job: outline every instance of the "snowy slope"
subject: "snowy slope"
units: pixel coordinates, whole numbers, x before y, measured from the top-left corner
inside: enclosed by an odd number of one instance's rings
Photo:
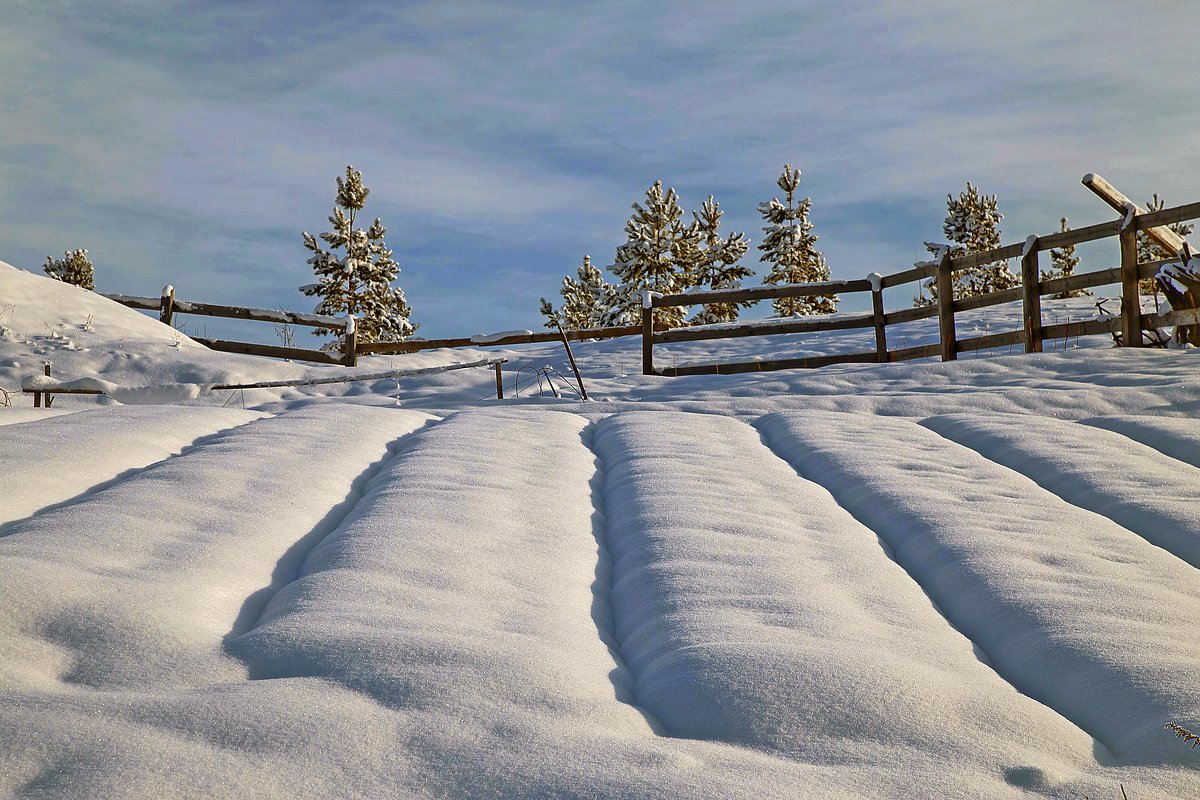
[[[447,351],[366,360],[358,372],[463,361],[497,351],[509,358],[505,401],[497,402],[490,370],[240,393],[157,391],[183,405],[125,406],[60,395],[51,411],[0,407],[0,445],[7,477],[0,500],[0,797],[576,797],[1067,798],[1200,796],[1200,757],[1163,725],[1200,729],[1199,563],[1200,392],[1195,351],[1118,351],[1096,336],[1062,352],[803,371],[673,379],[641,376],[638,339],[578,344],[576,352],[595,403],[538,392],[529,368],[551,364],[567,375],[561,346]],[[0,264],[0,321],[0,386],[11,389],[51,359],[58,377],[93,377],[132,387],[354,372],[212,353],[147,317],[81,291]],[[663,349],[662,359],[704,361],[869,348],[864,333],[700,343]],[[961,330],[1018,326],[1013,309],[991,309],[991,317],[965,315]],[[892,344],[918,343],[929,331],[917,324]]]

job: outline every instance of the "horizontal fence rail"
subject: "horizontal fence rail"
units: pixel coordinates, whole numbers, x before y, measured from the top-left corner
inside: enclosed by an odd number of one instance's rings
[[[195,341],[217,351],[348,366],[356,366],[358,349],[356,321],[352,315],[343,318],[291,311],[224,305],[176,299],[173,286],[167,284],[158,298],[117,294],[103,294],[104,297],[134,309],[158,311],[160,321],[168,325],[173,324],[175,313],[266,322],[281,325],[296,325],[342,332],[341,356],[327,351],[198,337],[190,337]]]
[[[973,254],[955,254],[942,247],[938,258],[890,275],[873,274],[864,280],[832,281],[662,295],[648,291],[643,304],[643,374],[675,376],[808,368],[845,363],[893,362],[939,356],[944,360],[954,360],[958,353],[1021,344],[1025,352],[1042,352],[1044,341],[1110,333],[1124,346],[1142,346],[1144,331],[1156,331],[1163,327],[1200,324],[1200,309],[1175,309],[1165,314],[1142,314],[1137,281],[1153,277],[1164,264],[1179,260],[1137,262],[1137,232],[1144,231],[1167,250],[1180,250],[1183,241],[1163,225],[1200,218],[1200,203],[1191,203],[1150,213],[1139,208],[1097,176],[1088,175],[1083,182],[1123,213],[1123,218],[1043,236]],[[876,346],[873,352],[654,368],[653,345],[788,333],[815,332],[874,327]],[[661,308],[870,291],[873,313],[862,315],[837,314],[660,330],[654,317],[654,309]],[[1041,296],[1114,284],[1123,287],[1120,314],[1107,318],[1042,324]],[[1120,242],[1121,263],[1118,267],[1041,281],[1039,253],[1115,236]],[[1020,285],[972,298],[953,298],[953,274],[977,266],[1015,259],[1020,260]],[[1023,328],[959,340],[955,326],[955,313],[1021,301]],[[888,351],[886,326],[933,318],[938,318],[938,342]],[[938,299],[929,305],[884,312],[882,290],[920,281],[935,281]]]

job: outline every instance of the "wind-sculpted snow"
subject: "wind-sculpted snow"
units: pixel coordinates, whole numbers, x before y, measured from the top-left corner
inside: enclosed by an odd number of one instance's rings
[[[425,424],[425,414],[335,405],[252,422],[212,438],[183,455],[164,461],[75,503],[11,525],[0,542],[0,638],[5,643],[6,657],[0,660],[0,680],[6,686],[51,689],[67,684],[107,689],[198,685],[245,676],[244,667],[221,652],[222,639],[262,607],[262,593],[298,564],[306,541],[332,527],[339,505],[353,499],[355,480],[386,454],[387,443]],[[352,449],[338,447],[347,438],[356,442]],[[63,424],[85,416],[81,414],[63,418]]]
[[[825,489],[802,478],[763,445],[755,428],[725,417],[671,413],[628,413],[599,423],[594,441],[606,467],[605,500],[614,577],[613,604],[620,652],[636,677],[635,696],[674,736],[727,741],[822,765],[904,763],[919,792],[920,773],[935,774],[953,759],[956,781],[992,797],[1002,774],[1034,776],[1041,787],[1069,780],[1080,765],[1092,764],[1092,739],[1052,711],[1015,691],[975,657],[970,642],[949,625],[905,572],[890,560],[875,535],[839,506]]]
[[[1196,503],[1200,488],[1200,468],[1185,464],[1115,432],[1054,419],[1012,415],[979,416],[938,416],[923,421],[924,426],[1036,481],[1042,487],[1077,506],[1101,514],[1200,569],[1200,514]],[[1190,421],[1192,431],[1198,430],[1195,421]],[[1200,572],[1195,572],[1191,580],[1200,579]]]
[[[261,413],[230,409],[192,409],[181,407],[155,407],[103,408],[9,426],[0,431],[0,441],[4,460],[3,501],[0,505],[0,536],[4,535],[4,525],[89,491],[126,473],[175,454],[198,438],[262,417]]]
[[[950,621],[980,646],[997,671],[1021,690],[1068,717],[1093,736],[1122,763],[1195,765],[1190,754],[1162,731],[1165,721],[1200,720],[1200,684],[1194,670],[1198,652],[1195,637],[1179,633],[1200,629],[1200,589],[1194,568],[1101,516],[1080,509],[1045,491],[1033,482],[910,421],[824,413],[772,415],[759,423],[766,440],[804,476],[821,484],[891,547],[897,561],[922,585]]]
[[[1113,431],[1150,447],[1178,461],[1200,468],[1200,420],[1184,417],[1127,416],[1123,417],[1099,417],[1081,420],[1085,424]],[[1194,502],[1200,501],[1200,487],[1193,485],[1188,493]]]

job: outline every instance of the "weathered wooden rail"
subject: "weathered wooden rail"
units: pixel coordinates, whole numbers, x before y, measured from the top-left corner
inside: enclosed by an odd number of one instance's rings
[[[184,314],[249,320],[318,328],[342,332],[341,356],[326,351],[197,337],[190,337],[213,350],[346,366],[356,366],[358,350],[356,321],[352,314],[343,318],[289,311],[222,305],[176,299],[173,286],[167,285],[159,298],[113,294],[103,294],[108,298],[131,308],[159,312],[159,320],[171,326],[175,314]]]
[[[664,295],[647,292],[643,301],[642,338],[643,374],[672,376],[808,368],[845,363],[893,362],[938,356],[944,361],[956,359],[959,352],[1022,344],[1025,352],[1042,352],[1043,341],[1107,333],[1119,334],[1122,345],[1141,346],[1142,331],[1200,322],[1200,310],[1179,310],[1163,314],[1143,314],[1139,303],[1138,280],[1154,276],[1166,261],[1137,263],[1137,231],[1142,231],[1171,251],[1179,251],[1183,241],[1163,225],[1200,218],[1200,203],[1191,203],[1147,214],[1096,175],[1087,175],[1083,183],[1124,213],[1123,218],[1044,236],[1029,236],[1025,242],[956,257],[944,248],[939,258],[890,275],[871,274],[865,279]],[[654,344],[834,330],[874,328],[876,349],[866,352],[790,359],[675,366],[655,369]],[[793,318],[657,331],[653,312],[657,308],[870,291],[873,311],[867,314]],[[1041,296],[1117,283],[1122,285],[1121,315],[1111,318],[1050,325],[1042,323]],[[1114,236],[1120,241],[1121,266],[1044,281],[1040,280],[1039,253]],[[953,299],[953,274],[970,267],[1019,258],[1021,285],[1008,289],[965,299]],[[955,325],[955,313],[1020,301],[1024,328],[959,340]],[[891,350],[887,349],[887,326],[937,317],[939,334],[938,343]],[[936,304],[885,312],[883,298],[884,289],[932,279],[936,281],[938,298]]]

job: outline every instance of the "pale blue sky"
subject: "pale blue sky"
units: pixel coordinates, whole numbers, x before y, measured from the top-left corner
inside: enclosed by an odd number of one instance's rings
[[[325,230],[337,174],[353,162],[372,191],[366,212],[384,219],[421,335],[442,336],[539,326],[537,297],[555,295],[559,281],[588,252],[598,264],[610,264],[630,208],[655,178],[677,188],[687,209],[715,193],[730,230],[741,230],[758,244],[757,203],[775,194],[774,181],[786,161],[803,169],[801,191],[814,199],[813,221],[835,278],[910,266],[923,240],[940,238],[945,196],[969,180],[1000,197],[1005,242],[1052,231],[1064,213],[1078,226],[1112,217],[1078,182],[1085,172],[1098,171],[1141,202],[1156,190],[1173,203],[1200,200],[1200,104],[1197,100],[1200,9],[1194,2],[783,2],[591,3],[515,2],[69,2],[8,0],[0,31],[0,259],[35,271],[49,254],[82,246],[92,251],[100,290],[152,295],[169,280],[185,298],[308,310],[313,302],[294,289],[310,280],[299,232]]]

